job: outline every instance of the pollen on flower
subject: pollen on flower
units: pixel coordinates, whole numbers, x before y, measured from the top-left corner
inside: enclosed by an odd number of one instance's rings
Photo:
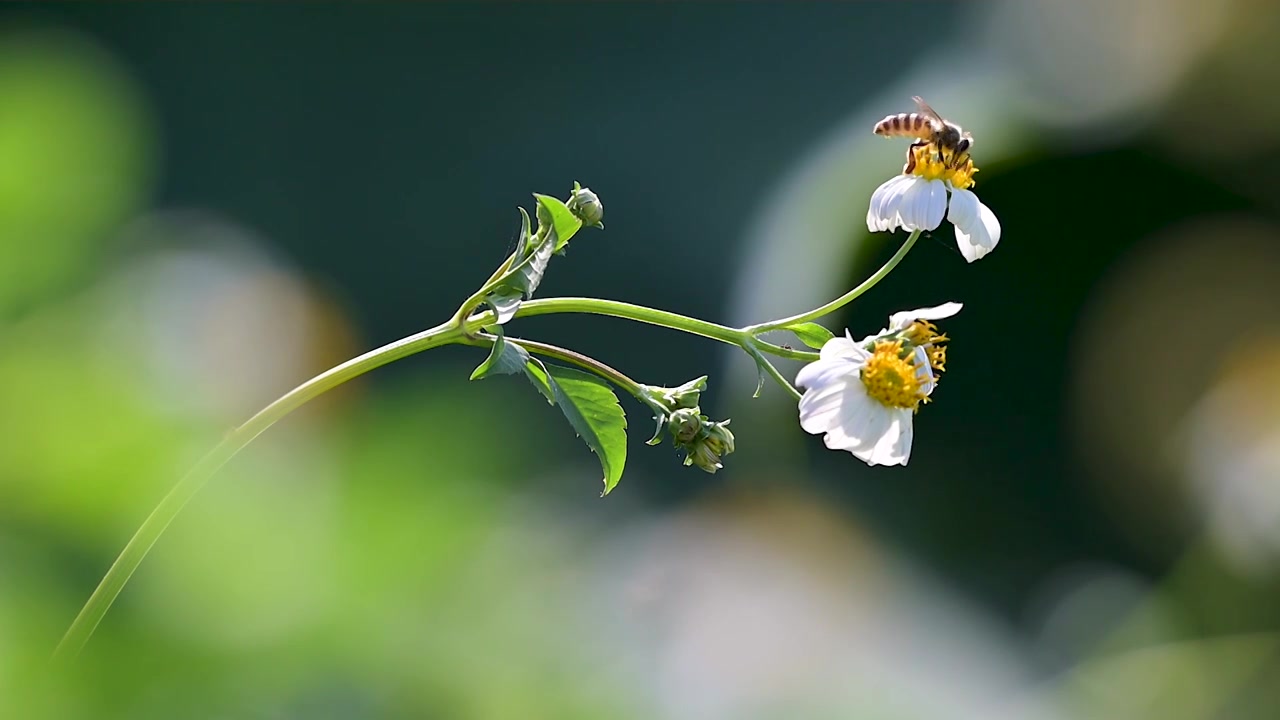
[[[945,372],[946,352],[945,346],[930,346],[927,352],[930,364],[933,369],[938,372]]]
[[[979,171],[973,166],[972,159],[968,158],[954,167],[951,167],[952,155],[950,150],[940,149],[935,143],[910,148],[914,161],[911,173],[929,180],[939,179],[948,182],[954,189],[967,189],[974,185],[973,174]]]
[[[861,369],[861,379],[869,395],[887,407],[917,410],[920,403],[927,400],[918,372],[919,368],[903,356],[903,340],[880,340],[875,343],[872,354]],[[913,353],[907,352],[907,358],[914,358]]]
[[[945,372],[946,348],[944,344],[949,340],[948,336],[938,332],[938,328],[933,323],[926,320],[916,320],[902,332],[902,336],[913,345],[923,346],[926,350],[931,367],[938,372]]]

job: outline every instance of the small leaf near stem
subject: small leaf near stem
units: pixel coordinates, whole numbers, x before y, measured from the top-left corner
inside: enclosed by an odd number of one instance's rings
[[[786,326],[785,330],[792,332],[802,342],[809,347],[820,350],[834,335],[830,330],[814,322],[807,322]]]

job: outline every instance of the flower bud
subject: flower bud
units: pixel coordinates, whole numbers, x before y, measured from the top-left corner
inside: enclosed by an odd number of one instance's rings
[[[675,443],[678,447],[687,445],[695,440],[702,430],[704,418],[697,407],[676,409],[668,418],[668,429],[672,436]]]
[[[726,420],[722,422],[708,424],[705,428],[706,436],[705,441],[714,451],[718,456],[725,456],[735,451],[735,437],[727,427],[731,421]]]
[[[566,205],[571,212],[586,226],[599,228],[603,229],[603,206],[598,196],[588,188],[581,187],[576,182],[571,196]]]
[[[723,467],[719,457],[714,450],[703,444],[699,444],[691,448],[684,462],[685,466],[694,465],[706,472],[713,474]]]
[[[687,454],[684,465],[694,465],[709,473],[714,473],[723,467],[721,461],[722,457],[733,452],[734,448],[734,439],[732,433],[727,429],[728,421],[720,423],[705,422],[699,435],[687,448]]]

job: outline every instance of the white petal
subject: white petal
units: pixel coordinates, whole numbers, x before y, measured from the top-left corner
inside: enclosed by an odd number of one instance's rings
[[[863,362],[845,358],[835,358],[828,360],[821,360],[808,364],[799,371],[796,378],[796,384],[801,387],[819,389],[832,384],[840,382],[851,376],[858,377]]]
[[[949,216],[956,227],[957,245],[968,262],[972,262],[985,256],[995,247],[1000,238],[1001,230],[998,220],[992,211],[968,191],[954,191],[951,205],[953,212]],[[963,208],[956,213],[957,199],[961,197],[962,192],[972,197],[973,209]],[[961,200],[962,205],[969,201]]]
[[[917,346],[914,350],[914,363],[917,368],[916,375],[922,386],[921,388],[925,395],[930,395],[935,387],[936,383],[932,368],[929,362],[928,354],[925,346]]]
[[[936,180],[929,183],[929,192],[928,205],[925,216],[925,221],[921,229],[933,230],[940,226],[947,208],[947,193],[945,185],[942,181]]]
[[[890,421],[884,432],[880,434],[873,448],[864,453],[854,453],[870,465],[906,465],[909,459],[913,437],[912,416],[910,410],[896,409],[888,412]]]
[[[962,308],[962,303],[949,302],[938,306],[899,312],[890,316],[889,323],[889,329],[895,331],[903,330],[917,320],[933,320],[942,319],[956,315]]]
[[[834,337],[823,345],[819,353],[822,359],[845,358],[859,360],[865,359],[869,354],[857,346],[853,340],[846,335],[845,337]]]
[[[911,176],[917,181],[907,187],[898,206],[898,224],[906,230],[934,230],[941,224],[946,205],[946,193],[945,184],[940,180],[925,180],[916,176]]]
[[[993,211],[987,206],[979,201],[980,220],[986,230],[989,240],[988,250],[995,248],[1001,237],[1001,227],[999,222]]]
[[[880,185],[873,193],[869,206],[867,217],[867,225],[870,232],[891,231],[899,226],[898,215],[898,209],[905,191],[919,179],[914,176],[898,175]]]
[[[829,449],[846,450],[865,461],[885,433],[889,432],[893,421],[893,414],[891,410],[867,395],[865,388],[860,380],[850,384],[843,394],[839,412],[834,423],[827,427],[823,442]]]
[[[807,432],[814,434],[822,434],[839,425],[842,409],[850,390],[850,380],[827,383],[812,387],[804,393],[798,406],[800,425]],[[860,380],[855,380],[860,385]]]
[[[968,190],[952,190],[947,217],[950,222],[957,227],[966,231],[971,227],[978,218],[978,207],[980,203],[976,195]]]
[[[984,246],[974,242],[969,236],[957,227],[955,232],[958,248],[968,263],[972,263],[986,255],[988,251]]]

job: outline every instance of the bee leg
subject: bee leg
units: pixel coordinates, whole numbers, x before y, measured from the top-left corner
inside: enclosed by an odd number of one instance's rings
[[[906,153],[907,161],[903,171],[904,174],[911,174],[916,165],[916,159],[914,151],[917,147],[922,147],[928,144],[924,141],[918,141],[911,144],[908,148]]]

